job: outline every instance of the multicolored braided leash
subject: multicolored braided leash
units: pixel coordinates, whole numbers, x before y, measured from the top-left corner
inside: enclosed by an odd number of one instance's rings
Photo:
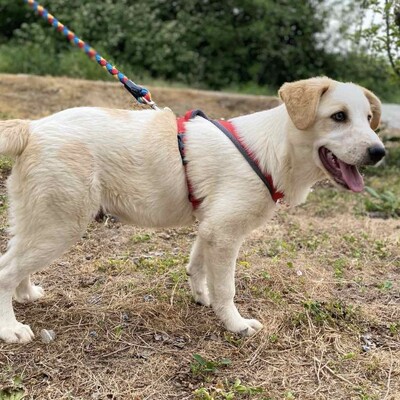
[[[156,110],[158,110],[156,103],[151,98],[151,94],[149,90],[136,84],[128,78],[114,66],[98,54],[96,50],[76,36],[77,35],[60,22],[42,6],[33,0],[24,0],[28,5],[59,32],[63,34],[72,44],[74,44],[86,53],[90,59],[95,61],[113,76],[122,83],[129,92],[139,103],[146,104]]]

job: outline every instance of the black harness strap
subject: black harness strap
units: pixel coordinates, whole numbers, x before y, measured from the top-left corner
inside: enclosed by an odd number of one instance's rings
[[[272,197],[274,198],[275,192],[266,176],[263,173],[252,157],[250,156],[249,152],[240,142],[237,137],[231,133],[228,129],[219,122],[215,120],[210,119],[203,111],[199,110],[193,110],[190,115],[190,120],[198,116],[199,116],[209,121],[225,134],[231,141],[242,155],[254,171],[262,181],[268,189]],[[184,145],[183,140],[182,133],[178,131],[178,142],[181,155],[183,154]],[[186,163],[183,156],[182,158],[185,165]]]
[[[258,166],[250,156],[248,152],[235,136],[219,122],[214,120],[210,120],[213,124],[221,130],[232,142],[246,160],[247,162],[262,181],[268,189],[272,197],[274,196],[274,191],[271,186],[270,183],[262,172]]]

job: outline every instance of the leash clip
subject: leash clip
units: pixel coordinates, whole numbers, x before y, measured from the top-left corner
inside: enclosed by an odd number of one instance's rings
[[[140,86],[128,79],[123,83],[125,87],[128,91],[139,103],[148,105],[152,108],[156,110],[158,110],[159,109],[154,101],[152,101],[150,92],[147,89]]]

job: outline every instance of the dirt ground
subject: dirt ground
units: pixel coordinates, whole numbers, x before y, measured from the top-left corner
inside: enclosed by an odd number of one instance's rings
[[[250,236],[242,247],[237,264],[237,304],[243,316],[251,316],[263,322],[265,328],[249,339],[226,332],[211,310],[193,303],[184,270],[197,227],[151,231],[123,225],[111,218],[92,223],[83,237],[69,252],[51,266],[35,276],[34,281],[44,287],[47,296],[35,303],[15,306],[18,319],[31,325],[37,337],[32,343],[23,346],[0,344],[0,399],[102,400],[107,399],[249,399],[400,400],[400,254],[399,249],[400,219],[390,217],[395,199],[383,211],[367,212],[368,194],[354,195],[337,191],[327,184],[317,186],[306,204],[294,210],[282,209],[270,223]],[[37,118],[68,107],[85,105],[130,108],[133,103],[129,95],[118,84],[56,78],[0,75],[0,118]],[[156,101],[180,114],[191,108],[200,108],[213,117],[228,117],[272,107],[278,103],[274,98],[211,93],[180,89],[150,88]],[[399,166],[392,163],[366,173],[367,184],[378,191],[391,190],[399,195],[400,181]],[[11,167],[4,159],[1,164],[0,191],[0,248],[3,253],[7,242],[7,201],[4,183]],[[40,338],[41,329],[54,330],[57,338],[47,345]],[[392,144],[391,154],[397,154],[396,145]]]

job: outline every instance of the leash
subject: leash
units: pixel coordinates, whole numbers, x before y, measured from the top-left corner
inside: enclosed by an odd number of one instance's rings
[[[148,105],[155,110],[159,109],[154,101],[152,100],[150,91],[147,89],[138,85],[132,81],[100,55],[97,51],[88,44],[83,41],[73,32],[59,21],[42,6],[37,1],[31,0],[22,0],[27,4],[59,32],[63,34],[67,38],[70,43],[75,45],[83,51],[91,59],[95,61],[113,76],[123,84],[125,88],[139,103]]]

